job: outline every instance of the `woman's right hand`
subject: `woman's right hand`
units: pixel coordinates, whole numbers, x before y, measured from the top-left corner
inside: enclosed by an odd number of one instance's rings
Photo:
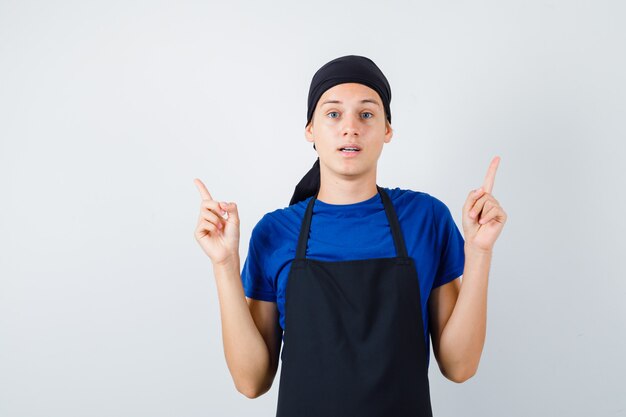
[[[214,265],[223,263],[239,258],[239,250],[240,222],[237,207],[235,203],[216,202],[200,179],[195,178],[194,181],[200,193],[202,199],[198,221],[194,234],[196,239],[204,251],[209,257]]]

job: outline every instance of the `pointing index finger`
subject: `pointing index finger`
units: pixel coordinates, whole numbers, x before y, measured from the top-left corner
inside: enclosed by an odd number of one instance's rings
[[[493,188],[496,172],[499,165],[500,160],[500,156],[495,156],[492,160],[489,167],[483,183],[483,188],[487,193],[491,193]]]
[[[205,199],[212,200],[213,200],[211,195],[206,187],[200,179],[196,178],[195,177],[194,182],[200,193],[203,200]]]

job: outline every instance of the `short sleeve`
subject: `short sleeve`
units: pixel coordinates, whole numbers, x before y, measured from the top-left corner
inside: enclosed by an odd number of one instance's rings
[[[269,253],[271,253],[270,242],[264,230],[264,219],[262,218],[253,229],[250,240],[248,252],[241,274],[242,283],[245,295],[248,297],[265,301],[276,302],[276,291],[274,287],[273,280],[269,278],[266,266],[266,260]]]
[[[433,284],[433,288],[443,285],[457,278],[463,274],[465,260],[464,243],[465,243],[461,233],[456,225],[449,209],[443,202],[434,197],[432,197],[434,218],[438,242],[437,247],[440,252],[440,259],[435,278]]]

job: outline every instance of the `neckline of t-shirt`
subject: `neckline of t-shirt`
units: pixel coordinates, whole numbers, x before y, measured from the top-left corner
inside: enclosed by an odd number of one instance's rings
[[[333,204],[324,202],[316,198],[314,206],[318,207],[334,209],[347,209],[361,206],[370,204],[376,202],[381,201],[380,193],[378,191],[375,195],[365,200],[359,202],[346,204]]]

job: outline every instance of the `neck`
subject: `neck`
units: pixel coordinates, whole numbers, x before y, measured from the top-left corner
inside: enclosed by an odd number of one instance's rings
[[[356,203],[370,199],[378,193],[376,186],[376,168],[371,172],[359,177],[341,177],[329,175],[325,169],[321,165],[320,176],[320,187],[317,199],[325,203],[342,205],[343,204],[351,204]]]

